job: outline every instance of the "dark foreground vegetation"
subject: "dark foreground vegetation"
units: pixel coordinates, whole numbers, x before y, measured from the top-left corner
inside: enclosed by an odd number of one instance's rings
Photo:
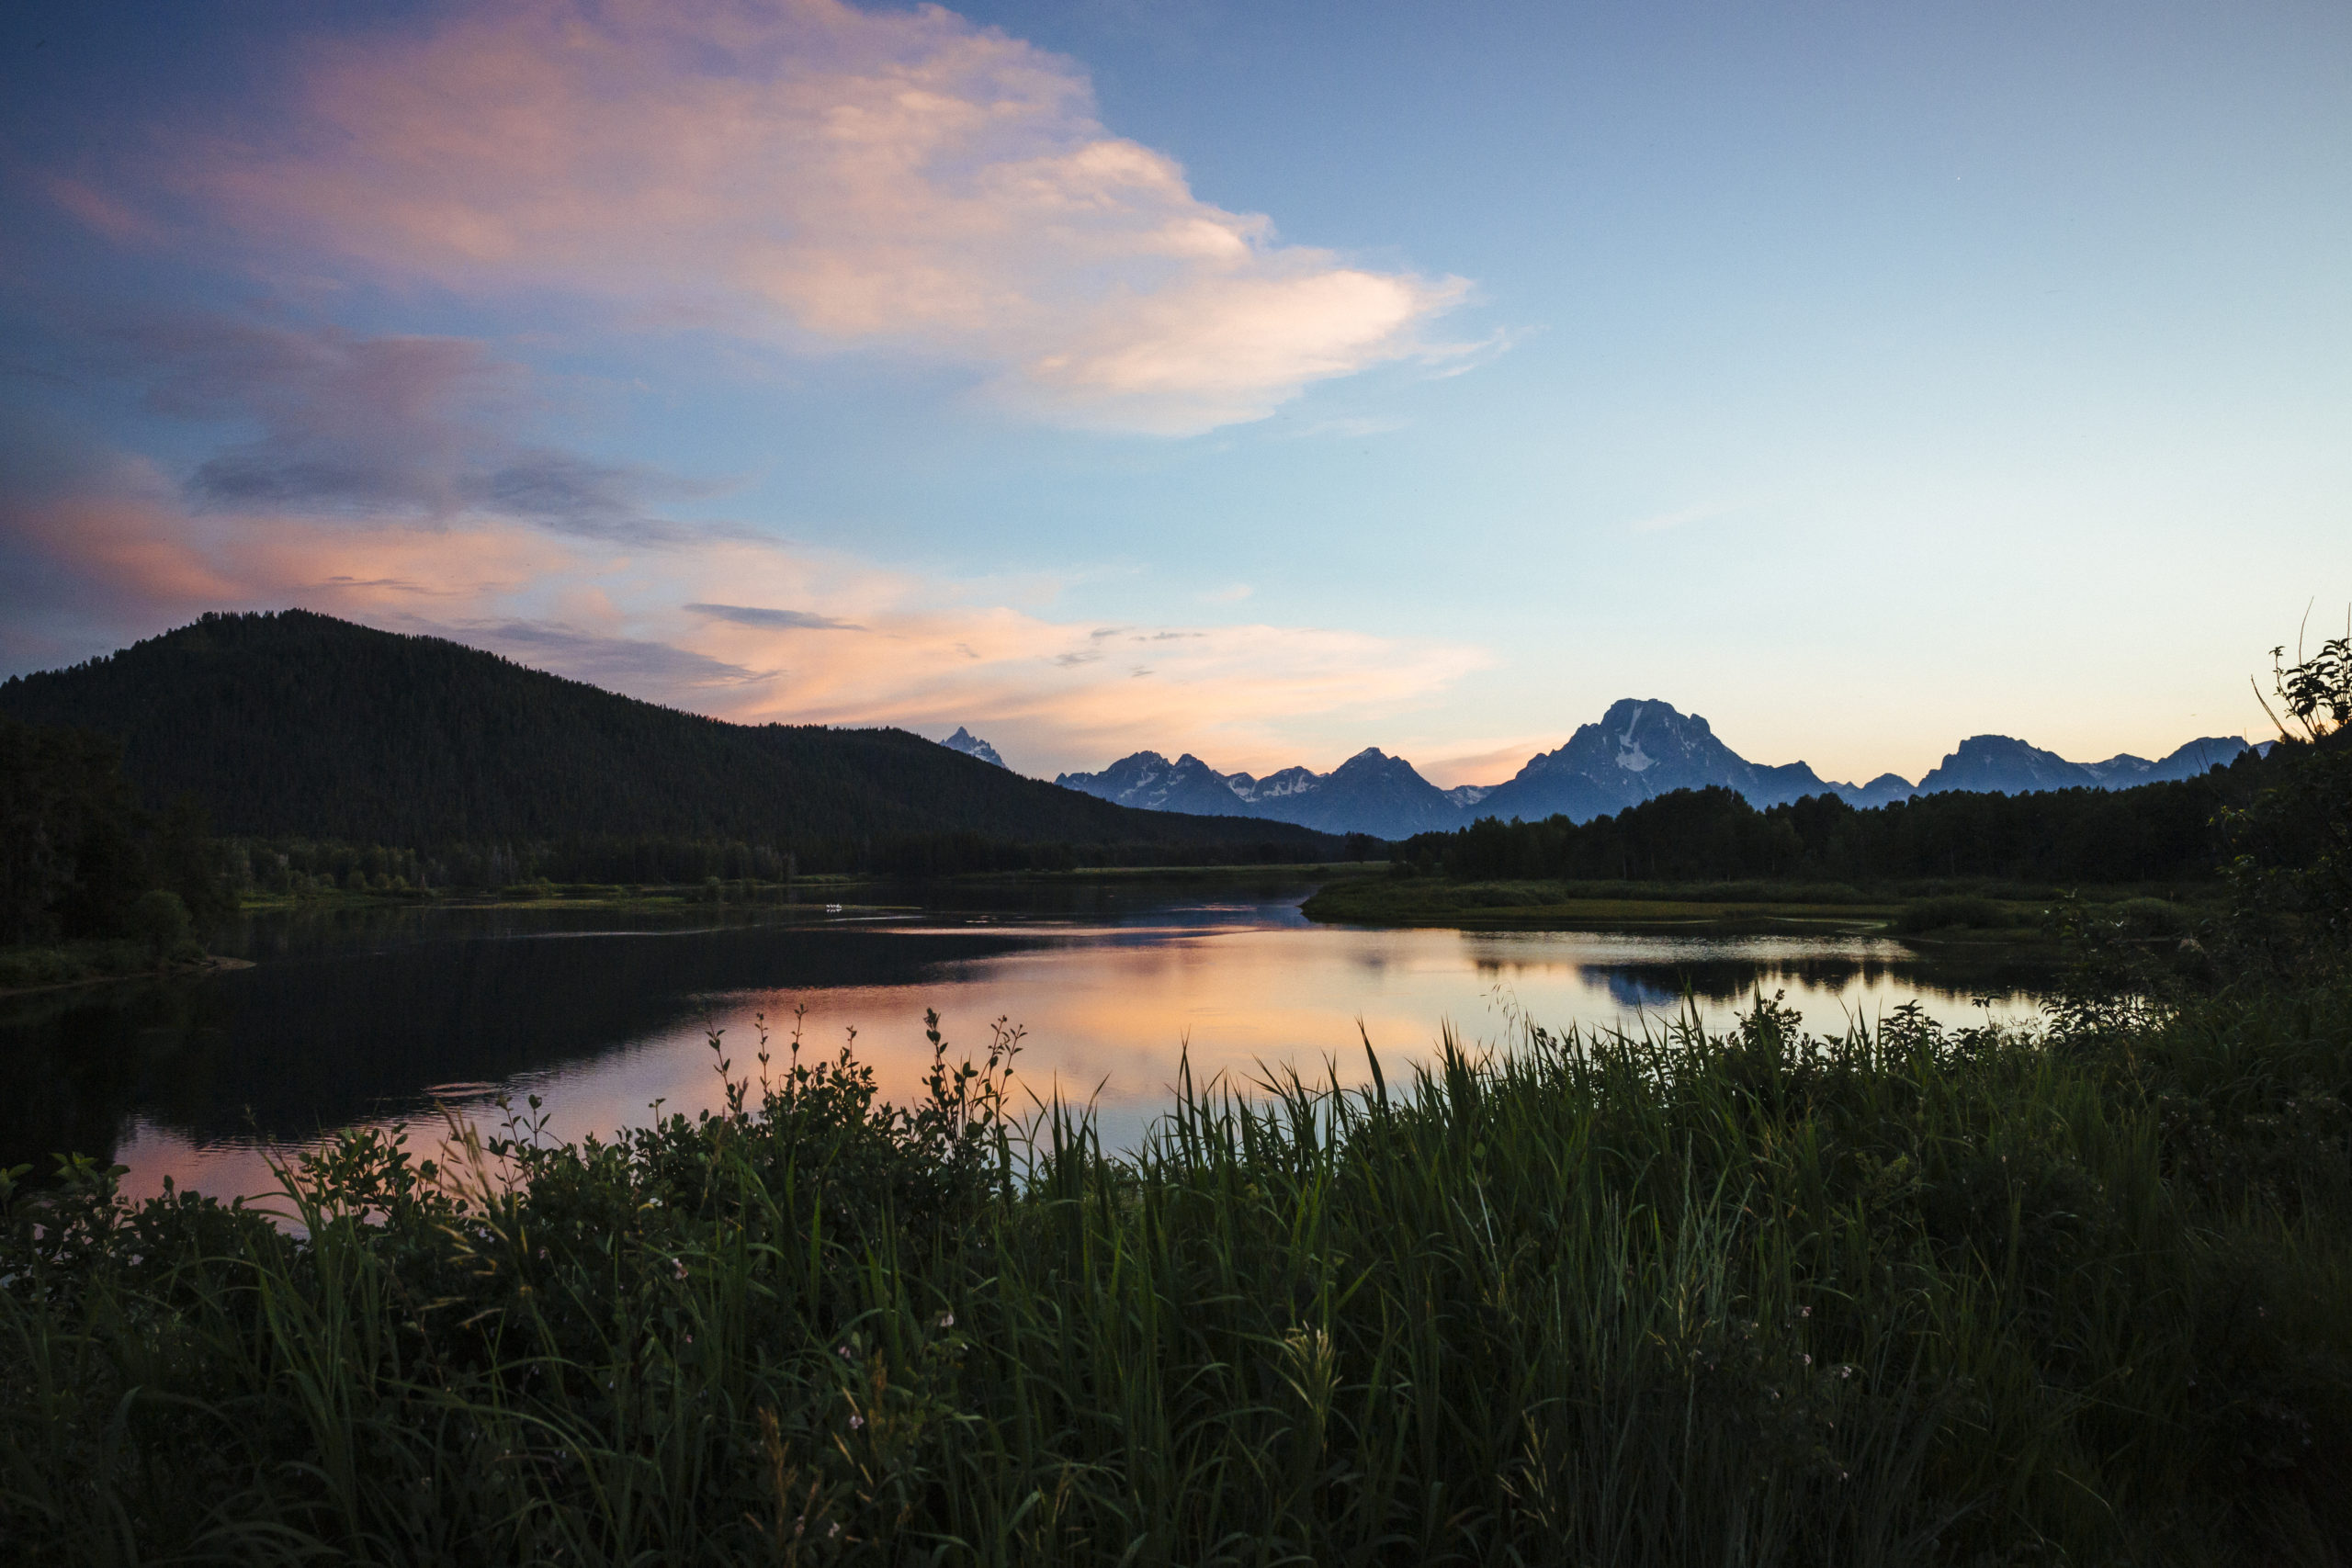
[[[199,937],[234,906],[234,894],[200,809],[184,797],[161,815],[144,810],[121,773],[119,749],[104,737],[85,731],[28,726],[0,716],[0,989],[127,973],[203,955]]]
[[[572,1148],[503,1142],[451,1170],[422,1167],[379,1134],[352,1135],[290,1175],[301,1235],[191,1196],[126,1208],[94,1169],[8,1208],[0,1299],[0,1530],[23,1562],[2336,1562],[2352,1545],[2352,986],[2259,985],[2162,1011],[2081,1008],[2043,1034],[1940,1030],[1916,1016],[1825,1043],[1766,1002],[1727,1037],[1531,1036],[1505,1060],[1445,1059],[1410,1083],[1340,1094],[1291,1083],[1254,1101],[1189,1093],[1144,1151],[1114,1159],[1065,1119],[1017,1137],[1003,1119],[1006,1057],[949,1074],[910,1115],[882,1107],[854,1061],[774,1065],[723,1113]]]

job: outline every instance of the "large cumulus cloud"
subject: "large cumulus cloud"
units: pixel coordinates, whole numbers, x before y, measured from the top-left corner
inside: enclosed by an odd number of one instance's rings
[[[1421,329],[1464,292],[1462,281],[1357,265],[1323,250],[1278,243],[1268,220],[1201,201],[1174,160],[1103,129],[1074,63],[936,7],[870,13],[832,0],[525,0],[462,11],[423,34],[323,45],[309,62],[292,121],[196,152],[187,175],[264,245],[314,245],[395,277],[469,291],[554,290],[618,303],[639,322],[698,325],[823,351],[860,344],[967,367],[990,398],[1062,422],[1180,434],[1262,416],[1311,382],[1430,349]]]

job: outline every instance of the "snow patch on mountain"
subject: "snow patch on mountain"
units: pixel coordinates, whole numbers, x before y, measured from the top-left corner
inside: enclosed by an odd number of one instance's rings
[[[940,742],[944,747],[1001,768],[1006,766],[1001,757],[989,742],[971,735],[966,728],[959,726],[952,736]]]

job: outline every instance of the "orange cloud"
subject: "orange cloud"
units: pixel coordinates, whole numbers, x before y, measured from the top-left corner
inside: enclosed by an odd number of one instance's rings
[[[1467,743],[1478,749],[1465,752],[1442,756],[1417,766],[1422,775],[1442,789],[1463,784],[1495,784],[1512,777],[1535,754],[1555,749],[1569,738],[1564,731],[1530,734],[1485,746],[1473,739]],[[1458,739],[1449,743],[1457,747],[1465,743]]]
[[[412,39],[345,44],[319,52],[304,80],[299,118],[278,142],[211,147],[193,175],[241,222],[272,239],[294,235],[392,274],[472,290],[553,289],[625,302],[643,319],[707,324],[807,347],[883,345],[978,369],[990,397],[1035,414],[1071,423],[1182,434],[1262,416],[1311,382],[1430,349],[1418,329],[1466,293],[1463,280],[1363,269],[1324,251],[1275,243],[1269,220],[1200,201],[1172,159],[1104,130],[1076,64],[937,7],[870,13],[833,0],[617,0],[601,6],[531,0],[464,13]]]
[[[115,595],[170,614],[242,602],[243,582],[211,560],[192,522],[166,501],[134,493],[78,495],[27,505],[9,519],[19,542],[101,582]]]
[[[299,604],[396,629],[435,632],[636,695],[735,720],[899,725],[941,732],[957,724],[981,725],[1018,768],[1048,774],[1148,746],[1264,756],[1301,717],[1362,716],[1369,728],[1385,714],[1438,693],[1487,659],[1477,648],[1317,627],[1114,626],[1057,620],[1033,610],[977,601],[963,585],[877,568],[851,558],[741,536],[643,540],[563,534],[515,518],[481,513],[427,519],[189,511],[137,471],[130,481],[44,502],[10,516],[6,540],[75,577],[87,602],[110,606],[110,624],[140,636],[204,608]]]

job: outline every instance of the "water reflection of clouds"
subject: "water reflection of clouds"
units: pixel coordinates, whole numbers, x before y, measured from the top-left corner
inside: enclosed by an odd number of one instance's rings
[[[557,1135],[574,1138],[645,1120],[651,1103],[690,1114],[721,1103],[706,1033],[718,1028],[739,1077],[755,1072],[754,1018],[764,1013],[780,1067],[794,1008],[806,1004],[804,1051],[831,1056],[851,1028],[886,1097],[903,1101],[919,1092],[929,1058],[922,1015],[933,1007],[956,1054],[983,1052],[999,1016],[1027,1030],[1018,1082],[1036,1095],[1092,1104],[1107,1143],[1133,1145],[1188,1061],[1194,1080],[1247,1086],[1270,1070],[1362,1082],[1367,1032],[1393,1078],[1430,1059],[1448,1024],[1470,1044],[1508,1044],[1525,1023],[1634,1028],[1691,1006],[1718,1027],[1758,991],[1784,990],[1815,1029],[1833,1032],[1914,999],[1946,1022],[1973,1021],[1969,997],[2024,997],[2014,975],[1952,973],[1886,942],[1857,939],[1691,939],[1571,932],[1473,933],[1300,928],[1294,908],[1227,899],[1193,905],[1003,911],[1012,918],[976,928],[942,910],[892,931],[730,927],[695,935],[625,933],[558,943],[503,941],[530,933],[527,922],[466,944],[342,953],[313,968],[270,964],[217,988],[226,1015],[217,1046],[161,1062],[119,1146],[134,1191],[153,1190],[165,1172],[208,1190],[232,1191],[266,1172],[227,1110],[255,1104],[273,1136],[407,1111],[423,1144],[435,1125],[426,1086],[488,1079],[514,1097],[540,1093]],[[355,1000],[401,997],[378,1028],[350,1022]],[[199,1062],[210,1076],[177,1082]]]

